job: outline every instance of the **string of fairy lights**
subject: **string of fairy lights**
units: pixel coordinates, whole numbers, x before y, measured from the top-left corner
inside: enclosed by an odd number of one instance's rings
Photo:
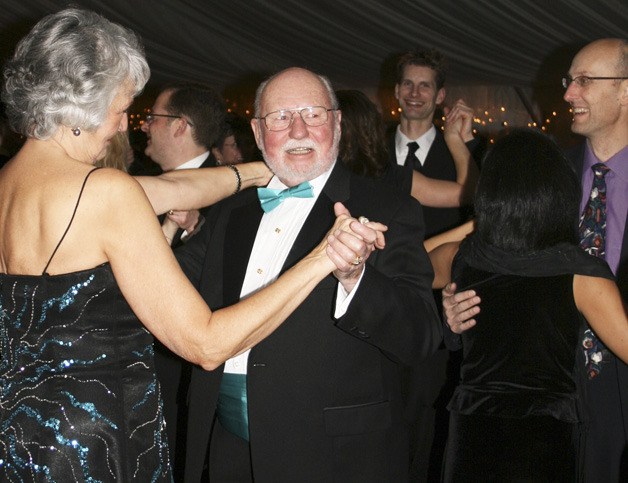
[[[140,130],[146,119],[146,116],[151,113],[151,108],[145,108],[138,112],[129,114],[129,118],[128,122],[129,124],[129,131],[136,132]],[[243,115],[250,119],[252,115],[251,110],[245,109]],[[237,112],[237,109],[227,108],[227,112]]]
[[[554,110],[542,117],[540,121],[531,120],[528,116],[527,123],[520,120],[513,121],[506,106],[499,106],[498,108],[488,109],[475,109],[476,114],[473,120],[473,134],[487,138],[489,143],[494,143],[497,133],[506,129],[518,127],[526,127],[538,129],[548,134],[553,134],[553,127],[560,123],[570,122],[572,114],[572,108],[566,109],[564,113]],[[129,130],[134,131],[139,131],[147,116],[151,112],[150,108],[144,108],[141,112],[129,114]],[[241,113],[237,108],[237,103],[233,103],[226,112],[236,112],[248,118],[252,117],[252,109],[245,109]],[[402,108],[389,110],[389,116],[385,116],[387,122],[397,122]],[[444,129],[445,116],[435,118],[435,123],[440,129]]]

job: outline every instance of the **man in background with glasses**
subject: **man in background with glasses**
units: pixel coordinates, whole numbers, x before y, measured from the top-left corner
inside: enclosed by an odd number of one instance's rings
[[[628,59],[628,42],[624,39],[600,39],[587,45],[574,57],[568,74],[562,81],[566,90],[564,98],[571,106],[573,118],[571,128],[574,133],[584,136],[586,142],[568,154],[582,182],[581,212],[583,216],[591,198],[600,198],[600,190],[594,183],[594,171],[603,172],[606,221],[604,240],[605,252],[604,257],[616,277],[625,305],[628,306]],[[603,346],[593,334],[585,333],[582,338],[581,368],[583,396],[587,429],[584,453],[584,482],[612,483],[628,481],[628,367]],[[451,291],[443,290],[443,304],[451,329],[457,333],[467,329],[477,311],[477,300],[471,300],[474,292],[465,292],[454,296]]]
[[[167,87],[159,94],[141,127],[147,138],[145,153],[165,172],[173,170],[216,166],[215,160],[210,154],[210,148],[222,135],[226,127],[225,108],[222,100],[211,87],[198,84],[186,83]],[[197,210],[168,216],[180,224],[181,229],[177,230],[172,221],[172,247],[176,248],[181,242],[192,234],[202,219]],[[162,221],[168,220],[163,216]]]
[[[206,86],[197,84],[180,84],[166,87],[157,97],[141,128],[148,138],[145,153],[166,172],[173,170],[216,166],[210,155],[210,147],[219,139],[224,129],[225,117],[225,108],[221,99],[214,90]],[[168,443],[174,472],[177,479],[182,476],[184,459],[185,398],[189,376],[189,364],[155,340],[155,360],[156,374],[160,382],[169,439]],[[192,235],[204,218],[195,210],[187,214],[179,213],[170,216],[177,216],[183,228],[178,228],[172,221],[168,221],[168,215],[159,218],[162,223],[171,223],[172,248],[181,244],[181,239]]]
[[[606,211],[605,258],[616,277],[624,301],[628,304],[628,238],[627,234],[628,192],[628,44],[625,39],[601,39],[586,46],[574,57],[568,74],[563,81],[566,90],[564,98],[571,106],[573,119],[571,129],[587,139],[570,157],[582,180],[583,196],[581,203],[581,214],[587,206],[592,189],[594,174],[593,166],[599,163],[610,170],[604,176],[606,188]],[[586,482],[609,482],[628,481],[628,366],[602,346],[596,352],[600,355],[599,371],[589,372],[584,376],[588,422],[585,459]]]
[[[141,128],[147,137],[146,154],[166,172],[176,169],[196,168],[201,167],[209,155],[210,146],[218,139],[224,129],[225,109],[222,100],[210,87],[194,84],[182,84],[165,88],[157,97]]]
[[[338,269],[321,283],[277,331],[261,343],[211,373],[194,367],[190,387],[186,480],[197,483],[205,473],[203,463],[209,452],[209,481],[305,482],[310,481],[402,482],[408,480],[408,452],[407,429],[402,414],[400,367],[431,353],[441,340],[441,328],[431,293],[432,268],[422,245],[423,227],[420,205],[408,195],[399,195],[381,180],[358,177],[337,161],[341,117],[333,89],[326,79],[304,69],[290,68],[275,75],[258,87],[252,126],[259,149],[274,175],[266,189],[244,191],[212,207],[201,232],[176,252],[181,265],[210,307],[219,307],[241,299],[269,283],[317,244],[332,224],[340,202],[367,227],[370,219],[387,225],[385,248],[370,255],[349,244],[333,258]]]

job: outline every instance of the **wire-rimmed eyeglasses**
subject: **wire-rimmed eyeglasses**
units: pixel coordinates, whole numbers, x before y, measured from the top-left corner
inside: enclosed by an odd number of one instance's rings
[[[577,86],[581,87],[585,87],[589,85],[593,80],[623,80],[628,79],[628,77],[615,77],[593,76],[588,76],[580,75],[573,78],[569,75],[562,78],[562,85],[566,90],[572,82],[575,82]]]
[[[168,118],[185,119],[188,125],[192,127],[194,127],[192,123],[191,123],[186,119],[181,116],[165,114],[149,113],[151,114],[147,114],[145,118],[145,122],[150,125],[155,119],[155,117],[164,117]]]
[[[321,126],[327,122],[328,116],[328,112],[337,110],[327,108],[323,106],[311,106],[297,109],[284,109],[271,112],[262,117],[256,118],[263,120],[268,131],[281,131],[289,128],[293,121],[295,113],[298,113],[305,124],[311,127]]]

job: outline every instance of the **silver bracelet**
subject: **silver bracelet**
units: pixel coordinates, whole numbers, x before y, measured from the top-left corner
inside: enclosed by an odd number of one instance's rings
[[[237,167],[231,164],[227,165],[234,173],[236,177],[237,183],[236,189],[233,194],[237,194],[241,189],[241,176],[239,171]]]

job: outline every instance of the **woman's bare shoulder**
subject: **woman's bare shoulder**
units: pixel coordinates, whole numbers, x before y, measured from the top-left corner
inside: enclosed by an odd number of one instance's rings
[[[89,196],[106,203],[107,205],[111,203],[116,204],[132,202],[136,204],[140,198],[146,200],[145,194],[140,184],[130,175],[122,171],[112,168],[98,168],[89,174],[89,178],[85,186],[85,193]]]

